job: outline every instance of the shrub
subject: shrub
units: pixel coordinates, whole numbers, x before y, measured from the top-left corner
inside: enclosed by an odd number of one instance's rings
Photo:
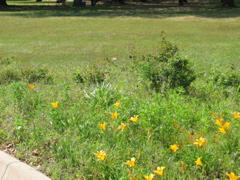
[[[223,72],[219,72],[215,75],[214,80],[217,85],[225,88],[228,87],[237,87],[237,89],[240,85],[240,73],[235,71],[234,67],[232,66],[230,70],[224,73]]]
[[[12,57],[8,57],[4,58],[0,57],[0,66],[4,65],[8,65],[12,63],[13,59]]]
[[[190,60],[184,57],[180,57],[177,53],[179,49],[174,45],[167,41],[163,37],[163,40],[161,44],[163,48],[159,48],[159,54],[153,54],[143,55],[139,61],[135,61],[139,63],[138,64],[139,71],[143,78],[151,82],[151,88],[156,90],[158,92],[162,92],[168,89],[174,89],[180,87],[184,88],[186,90],[196,78],[195,72],[192,69],[190,65]]]
[[[86,71],[85,73],[77,72],[73,73],[73,80],[77,83],[81,83],[98,84],[103,83],[105,79],[106,74],[100,71]]]
[[[81,72],[77,72],[73,73],[73,80],[77,83],[94,84],[99,84],[103,83],[106,79],[107,70],[106,65],[106,63],[102,61],[96,60],[98,61],[94,64],[85,69],[84,68]]]
[[[7,68],[1,69],[0,72],[0,84],[3,84],[15,82],[20,80],[21,78],[20,79],[20,74],[19,70],[16,69],[11,67],[9,68],[8,66]]]
[[[51,75],[50,77],[48,74],[49,70],[45,67],[41,68],[43,67],[26,67],[28,68],[23,68],[21,71],[22,76],[23,80],[29,83],[39,82],[40,81],[45,80],[45,83],[52,83],[53,79]]]
[[[85,79],[84,75],[83,74],[79,72],[75,72],[74,74],[73,72],[73,80],[77,83],[84,83]]]

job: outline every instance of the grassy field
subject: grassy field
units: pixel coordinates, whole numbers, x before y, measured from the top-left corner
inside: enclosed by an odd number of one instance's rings
[[[240,176],[240,65],[240,13],[239,8],[222,8],[220,4],[198,3],[189,3],[180,8],[176,3],[142,4],[131,3],[121,6],[101,6],[78,8],[58,6],[52,1],[37,3],[33,1],[8,1],[10,6],[0,10],[0,147],[21,160],[37,168],[53,179],[60,180],[74,179],[85,180],[93,180],[158,179],[220,180],[234,178],[233,173]],[[169,56],[176,46],[179,50],[176,54]],[[183,61],[188,64],[180,67],[175,64]],[[181,85],[174,87],[171,83],[180,83]],[[184,83],[192,80],[189,86]],[[181,74],[185,79],[179,79]]]

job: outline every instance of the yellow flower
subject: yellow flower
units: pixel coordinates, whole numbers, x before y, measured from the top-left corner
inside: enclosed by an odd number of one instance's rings
[[[134,115],[134,116],[130,118],[131,121],[136,122],[138,121],[138,115]]]
[[[123,130],[124,130],[127,125],[123,123],[120,124],[122,125],[119,125],[118,129]]]
[[[196,140],[197,141],[193,143],[196,144],[200,147],[206,144],[206,139],[202,137],[200,137],[200,138]]]
[[[235,115],[234,116],[234,119],[236,119],[240,118],[240,112],[235,112],[231,114]]]
[[[154,178],[154,174],[150,174],[149,176],[144,175],[144,178],[147,180],[152,180]]]
[[[115,105],[113,106],[120,107],[121,105],[120,101],[118,101],[112,105]]]
[[[224,129],[227,130],[230,128],[230,122],[226,122],[223,126]]]
[[[112,117],[112,118],[117,119],[119,114],[120,113],[115,112],[114,113],[110,113]]]
[[[129,165],[131,167],[135,167],[135,160],[136,160],[133,156],[130,161],[125,162],[124,164]]]
[[[176,152],[179,148],[178,144],[173,144],[175,145],[170,145],[170,148],[168,149],[170,149],[174,152]]]
[[[58,108],[59,106],[59,102],[54,102],[56,103],[51,103],[53,108]]]
[[[221,127],[223,126],[223,122],[220,120],[216,120],[215,124]]]
[[[157,167],[157,170],[153,172],[159,175],[163,176],[163,170],[166,168],[163,166],[159,167]]]
[[[102,130],[106,130],[106,127],[107,123],[105,122],[101,124],[98,124]]]
[[[28,85],[30,89],[34,89],[35,88],[34,84],[30,84]]]
[[[197,166],[200,165],[198,166],[203,166],[202,161],[201,162],[202,157],[199,157],[195,162]]]
[[[104,161],[106,159],[107,155],[105,151],[100,151],[96,153],[94,153],[97,157],[99,160]]]
[[[226,174],[229,178],[231,180],[236,180],[240,178],[240,176],[236,176],[235,173],[231,172],[230,174]]]
[[[224,133],[222,134],[226,134],[227,133],[225,129],[223,128],[225,127],[221,127],[220,129],[219,127],[219,132]]]

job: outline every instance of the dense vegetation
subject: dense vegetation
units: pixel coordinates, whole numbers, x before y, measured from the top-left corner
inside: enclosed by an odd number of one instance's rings
[[[1,149],[6,151],[40,170],[53,179],[63,180],[70,179],[114,179],[205,179],[230,179],[240,174],[240,133],[240,80],[239,57],[239,11],[232,9],[218,9],[210,5],[202,11],[194,7],[187,7],[181,10],[177,7],[170,9],[163,7],[144,10],[152,15],[141,13],[131,17],[132,9],[114,7],[110,10],[93,7],[99,11],[87,8],[80,11],[71,12],[67,9],[60,7],[61,11],[46,11],[30,10],[16,12],[12,9],[2,12],[1,28],[0,78],[0,137]],[[115,8],[115,14],[108,14]],[[121,12],[126,14],[120,17]],[[55,16],[59,12],[61,16]],[[96,14],[101,16],[95,18]]]

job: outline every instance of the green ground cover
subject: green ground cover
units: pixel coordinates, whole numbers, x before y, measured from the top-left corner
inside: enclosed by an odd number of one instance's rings
[[[63,180],[70,179],[114,179],[151,179],[151,173],[155,174],[154,179],[229,179],[227,174],[234,173],[240,176],[240,136],[239,132],[240,124],[240,71],[239,64],[240,30],[240,17],[239,8],[223,8],[216,4],[197,4],[192,3],[180,8],[174,3],[139,5],[133,3],[122,6],[102,6],[78,8],[55,6],[55,2],[36,3],[29,1],[11,1],[7,4],[14,5],[0,11],[0,139],[1,147],[27,163],[38,168],[53,179]],[[192,77],[193,82],[187,87],[170,88],[172,82],[184,83],[177,75]],[[163,56],[169,56],[175,46],[180,50],[163,62]],[[176,63],[185,61],[190,63],[180,67]],[[185,67],[191,68],[187,75]]]

